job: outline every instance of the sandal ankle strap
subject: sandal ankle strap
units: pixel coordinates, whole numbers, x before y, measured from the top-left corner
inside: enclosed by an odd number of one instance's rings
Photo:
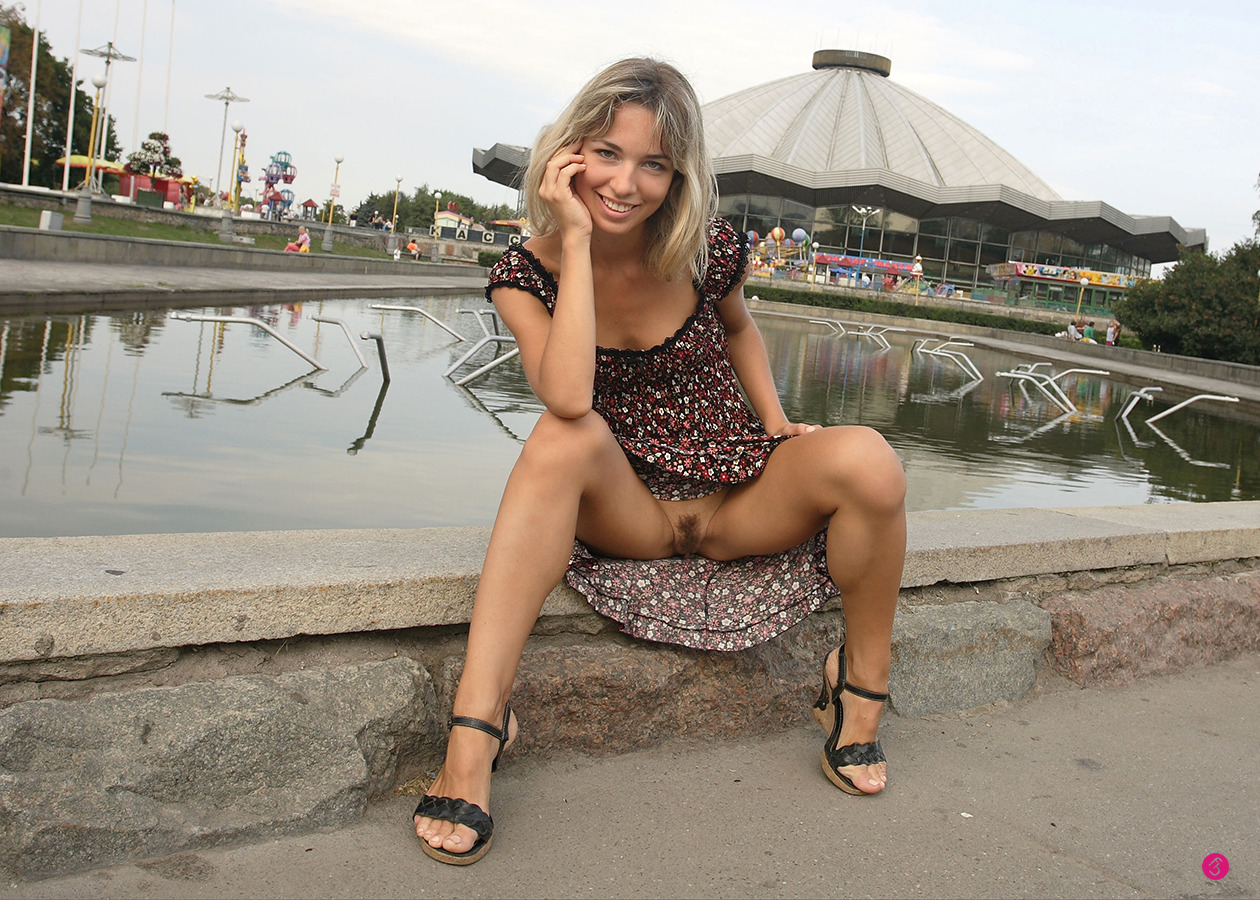
[[[846,680],[842,684],[841,691],[846,690],[855,695],[862,698],[878,702],[886,702],[889,698],[889,694],[871,691],[857,686]]]
[[[448,720],[448,731],[456,726],[465,727],[481,731],[489,735],[499,742],[499,746],[491,766],[491,772],[496,771],[508,738],[509,726],[511,714],[511,708],[510,703],[505,706],[503,723],[501,729],[483,720],[466,716],[451,716]]]
[[[483,720],[465,716],[451,716],[448,722],[448,730],[457,726],[470,728],[484,732],[501,742],[506,738],[503,730]]]

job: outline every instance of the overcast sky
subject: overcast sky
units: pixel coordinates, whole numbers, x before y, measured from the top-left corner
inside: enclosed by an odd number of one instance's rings
[[[973,125],[1043,178],[1067,200],[1102,200],[1129,214],[1170,215],[1185,227],[1205,227],[1214,251],[1252,235],[1260,160],[1260,6],[1252,0],[1059,0],[1054,4],[1015,0],[870,0],[797,0],[781,4],[735,0],[638,0],[628,3],[565,3],[537,0],[26,0],[28,23],[37,16],[56,57],[71,58],[82,5],[80,48],[98,48],[113,40],[121,52],[141,59],[111,66],[110,108],[127,153],[151,131],[166,129],[186,172],[213,181],[223,132],[224,104],[204,97],[227,88],[251,101],[230,106],[224,166],[231,151],[231,121],[240,119],[248,133],[247,160],[256,179],[274,152],[288,150],[299,173],[292,187],[299,199],[325,199],[340,154],[342,202],[352,207],[370,192],[389,193],[400,174],[405,194],[424,184],[469,194],[484,203],[515,202],[515,192],[472,174],[471,151],[497,142],[529,144],[587,78],[612,60],[649,54],[672,62],[692,78],[703,103],[773,79],[809,71],[813,51],[826,48],[872,51],[892,59],[891,78]],[[103,60],[83,55],[77,76],[85,82],[103,69]]]

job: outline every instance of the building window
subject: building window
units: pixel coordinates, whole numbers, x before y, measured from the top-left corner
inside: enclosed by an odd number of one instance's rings
[[[946,253],[947,243],[946,238],[920,234],[917,244],[916,252],[923,257],[925,261],[929,259],[944,260]]]
[[[973,219],[958,217],[951,219],[950,232],[951,237],[969,241],[978,241],[980,238],[980,223]]]
[[[948,261],[973,265],[977,262],[979,245],[971,242],[952,238],[949,243],[948,254]]]
[[[921,220],[919,230],[920,235],[945,236],[948,231],[948,219],[940,218],[936,219],[925,219]]]

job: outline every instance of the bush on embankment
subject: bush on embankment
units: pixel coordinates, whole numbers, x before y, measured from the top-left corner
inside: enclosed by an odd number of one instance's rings
[[[866,313],[936,321],[1014,331],[1053,335],[1062,329],[1058,324],[1016,318],[984,312],[933,306],[925,302],[917,306],[912,303],[839,294],[828,292],[814,292],[759,285],[746,285],[745,295],[756,294],[760,299],[771,302],[783,302]]]
[[[1139,336],[1146,347],[1159,349],[1164,352],[1251,365],[1260,364],[1260,240],[1249,239],[1238,243],[1222,255],[1191,251],[1184,252],[1178,262],[1158,280],[1140,282],[1116,307],[1116,312],[1125,325]]]

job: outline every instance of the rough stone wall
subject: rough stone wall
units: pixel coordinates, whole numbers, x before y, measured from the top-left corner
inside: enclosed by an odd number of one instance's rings
[[[462,666],[463,627],[448,626],[32,661],[0,665],[0,869],[19,879],[37,878],[134,859],[357,822],[370,799],[437,768],[444,743],[444,724]],[[1044,670],[1060,673],[1083,685],[1108,684],[1209,663],[1260,644],[1260,559],[1206,564],[1154,565],[915,588],[904,591],[894,634],[891,703],[896,715],[919,716],[1020,699]],[[522,729],[512,752],[540,757],[563,752],[612,755],[678,737],[709,739],[777,731],[808,721],[825,653],[843,640],[843,612],[837,600],[772,642],[738,653],[707,653],[629,639],[594,613],[544,618],[525,650],[513,701]]]

